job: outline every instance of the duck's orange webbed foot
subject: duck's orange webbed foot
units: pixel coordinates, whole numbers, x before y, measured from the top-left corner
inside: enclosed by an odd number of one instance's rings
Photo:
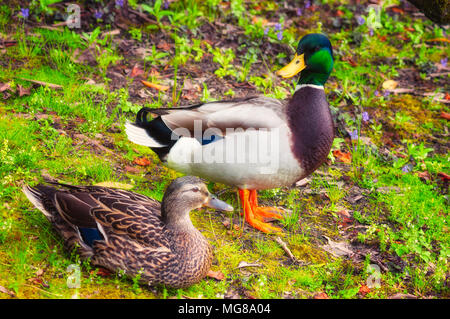
[[[265,222],[265,218],[273,218],[278,219],[283,218],[281,214],[283,211],[277,208],[273,207],[260,207],[258,206],[256,190],[241,190],[240,188],[239,193],[242,202],[245,218],[248,224],[257,229],[266,233],[282,232],[282,229],[274,226],[269,223]]]

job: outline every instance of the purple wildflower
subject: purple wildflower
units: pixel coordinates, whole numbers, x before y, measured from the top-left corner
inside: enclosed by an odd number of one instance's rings
[[[412,170],[412,168],[410,164],[406,164],[408,165],[403,166],[401,170],[403,171],[401,172],[408,173]]]
[[[29,9],[27,8],[22,8],[20,9],[22,18],[27,19],[29,16]]]
[[[440,60],[440,65],[441,63],[442,67],[445,67],[443,68],[447,67],[448,60],[447,56],[446,58],[444,58]]]
[[[375,90],[374,93],[375,96],[379,96],[380,94],[378,90]]]
[[[388,97],[390,94],[391,93],[387,90],[385,91],[384,91],[383,95],[384,97]]]
[[[265,35],[267,35],[270,29],[268,26],[266,29],[265,27],[264,34]]]
[[[351,140],[357,140],[358,138],[358,130],[355,130],[349,133]]]
[[[374,35],[374,30],[373,29],[369,29],[369,35],[372,36]]]
[[[124,0],[116,0],[115,2],[116,6],[121,7],[123,7],[124,3]]]
[[[302,15],[302,11],[301,8],[297,8],[296,12],[297,16],[301,16]]]
[[[282,29],[282,27],[280,23],[276,23],[274,27],[275,30],[277,31],[281,31]]]
[[[363,25],[365,22],[365,18],[363,16],[359,16],[358,15],[357,20],[358,25]]]
[[[283,38],[283,32],[281,31],[280,30],[277,34],[277,38],[280,42]]]
[[[104,14],[100,11],[95,11],[94,16],[96,19],[101,19],[103,15]]]
[[[362,115],[362,119],[364,122],[368,122],[370,120],[370,116],[369,116],[368,112],[363,112]]]
[[[311,1],[307,0],[305,3],[305,9],[307,9],[311,7]]]
[[[169,1],[164,1],[163,6],[163,7],[166,11],[169,7]]]
[[[354,145],[353,148],[353,152],[356,152],[358,148],[357,145]]]

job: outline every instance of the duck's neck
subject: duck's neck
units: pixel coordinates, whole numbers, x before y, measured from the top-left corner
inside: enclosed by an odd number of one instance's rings
[[[177,203],[172,203],[169,205],[162,204],[161,211],[162,218],[167,228],[175,232],[184,232],[188,233],[192,231],[196,230],[191,221],[189,216],[190,210],[182,205],[182,201]]]
[[[298,85],[309,84],[314,85],[318,85],[323,86],[326,82],[328,79],[330,75],[330,73],[320,73],[305,69],[300,74]]]

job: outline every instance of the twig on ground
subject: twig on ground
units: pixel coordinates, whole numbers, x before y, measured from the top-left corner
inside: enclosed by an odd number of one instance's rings
[[[307,265],[308,263],[298,260],[292,253],[285,242],[278,236],[277,237],[276,235],[275,240],[281,247],[286,253],[292,261],[296,264],[303,265]]]

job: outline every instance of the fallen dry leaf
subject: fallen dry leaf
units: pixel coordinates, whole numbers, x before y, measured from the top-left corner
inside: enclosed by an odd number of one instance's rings
[[[370,289],[367,285],[363,284],[360,286],[359,293],[363,295],[363,296],[370,292]]]
[[[144,74],[144,71],[137,66],[139,65],[134,65],[134,66],[131,71],[130,76],[132,77],[136,77],[140,76]]]
[[[104,182],[102,182],[94,184],[95,186],[99,186],[106,187],[122,189],[129,190],[133,188],[134,186],[130,184],[122,183],[118,182],[106,181]]]
[[[21,85],[20,84],[16,87],[18,87],[19,95],[19,97],[21,97],[25,95],[30,95],[31,89],[32,88],[25,88]]]
[[[150,160],[145,157],[139,157],[134,159],[133,163],[140,166],[149,166],[151,164]]]
[[[349,153],[345,153],[339,150],[335,150],[334,149],[333,154],[338,161],[345,163],[351,163],[351,154]]]
[[[328,295],[324,292],[320,292],[322,293],[319,293],[313,296],[315,297],[312,298],[317,299],[329,299]]]
[[[16,297],[15,293],[0,285],[0,292],[10,295],[12,297]]]
[[[346,57],[342,58],[342,60],[348,62],[352,67],[356,67],[357,65],[358,64],[354,61],[352,57]]]
[[[45,271],[41,268],[37,270],[35,274],[38,278],[39,277],[43,275],[44,272]]]
[[[48,86],[49,88],[56,89],[62,89],[63,87],[63,86],[47,82],[35,80],[23,78],[17,78],[17,79],[30,82],[33,83],[43,86]]]
[[[336,242],[332,240],[326,236],[322,235],[328,240],[328,244],[321,246],[324,250],[330,253],[336,257],[346,256],[350,256],[354,254],[354,253],[350,248],[350,244],[344,241]]]
[[[442,111],[440,115],[440,117],[446,119],[446,120],[450,120],[450,113],[449,113]]]
[[[227,218],[221,223],[225,226],[223,227],[229,228],[230,224],[230,220],[231,219]]]
[[[11,90],[10,84],[8,83],[0,83],[0,92],[3,92],[7,90]]]
[[[160,85],[155,83],[142,80],[141,81],[145,86],[156,89],[161,91],[165,91],[169,89],[169,87],[168,86]]]
[[[162,50],[165,51],[170,51],[171,47],[171,45],[165,41],[161,41],[157,44],[157,48]]]
[[[221,271],[214,271],[210,270],[207,274],[208,277],[213,278],[219,281],[220,281],[224,280],[225,276]]]
[[[343,209],[344,210],[339,210],[341,211],[337,212],[337,215],[342,217],[351,218],[351,216],[347,210]]]
[[[135,174],[140,173],[140,169],[132,166],[127,166],[129,165],[125,166],[125,171],[129,173],[133,173]]]
[[[263,267],[263,265],[262,264],[254,263],[248,263],[245,261],[241,261],[236,268],[240,268],[251,267]]]
[[[98,269],[97,267],[96,274],[102,277],[108,277],[112,275],[112,272],[105,268],[99,267]],[[93,270],[89,273],[94,274],[95,272],[95,270]]]
[[[450,175],[447,174],[443,172],[439,172],[437,175],[444,181],[446,181],[450,180]]]
[[[398,82],[397,82],[393,80],[388,80],[384,81],[382,85],[383,89],[388,90],[393,90],[398,86]]]
[[[429,181],[431,178],[430,174],[426,171],[424,172],[418,172],[417,175],[419,178]]]

